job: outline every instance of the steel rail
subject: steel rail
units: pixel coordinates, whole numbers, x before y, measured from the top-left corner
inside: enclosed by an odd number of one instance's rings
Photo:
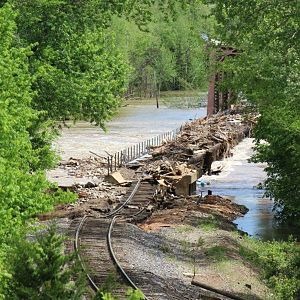
[[[148,202],[147,202],[145,206],[139,211],[136,213],[126,217],[127,216],[124,216],[126,220],[127,219],[133,218],[139,215],[145,211],[150,204],[152,202],[150,201]],[[121,217],[123,216],[118,216]]]
[[[78,226],[75,234],[74,247],[77,254],[77,256],[82,268],[86,275],[91,286],[92,286],[93,290],[97,292],[99,289],[87,271],[85,267],[85,265],[79,253],[79,242],[78,244],[79,238],[79,234],[82,228],[84,223],[88,216],[85,215],[81,220],[80,224]]]
[[[118,259],[117,258],[112,246],[112,240],[111,242],[112,236],[113,226],[114,226],[116,219],[122,217],[121,215],[118,215],[114,216],[110,224],[108,233],[107,238],[108,247],[113,261],[116,266],[121,274],[130,285],[137,291],[138,287],[128,275],[121,265]],[[224,292],[218,289],[216,289],[208,285],[203,286],[199,285],[198,286],[200,287],[215,294],[217,294],[232,300],[246,300],[244,299],[239,297],[228,292]],[[142,289],[141,291],[144,296],[144,300],[151,300],[143,293]],[[145,209],[143,209],[138,213],[134,215],[137,215],[143,211]],[[192,282],[192,285],[198,285],[196,284]]]
[[[139,179],[133,190],[130,195],[125,202],[123,202],[121,206],[120,206],[115,210],[110,213],[106,214],[105,216],[101,216],[101,218],[108,218],[113,216],[117,214],[124,206],[130,202],[135,195],[139,188],[141,184],[142,179]]]
[[[110,224],[109,230],[107,235],[107,239],[108,247],[110,254],[114,263],[117,267],[119,271],[129,284],[136,290],[138,289],[138,288],[125,271],[122,267],[117,258],[114,252],[112,245],[111,237],[114,224],[116,220],[119,216],[114,216]],[[149,300],[149,298],[147,298],[144,294],[144,300]]]
[[[91,277],[87,271],[84,263],[79,252],[79,238],[80,232],[86,220],[89,216],[85,215],[81,220],[76,230],[75,235],[74,246],[76,253],[77,251],[77,256],[82,268],[86,275],[91,286],[96,293],[99,289],[98,287]],[[117,214],[120,210],[124,208],[124,206],[130,202],[135,195],[139,188],[141,184],[141,179],[139,179],[133,190],[129,196],[126,201],[123,202],[121,206],[120,206],[115,210],[103,216],[100,217],[102,218],[108,218]]]
[[[106,218],[113,217],[109,225],[109,229],[108,230],[106,239],[109,253],[111,257],[114,264],[123,277],[134,289],[138,289],[137,285],[133,281],[128,275],[121,265],[117,258],[112,246],[112,235],[113,227],[115,223],[117,218],[126,217],[127,219],[138,215],[144,211],[146,207],[143,208],[138,212],[130,216],[124,216],[117,214],[124,206],[130,202],[137,192],[141,184],[141,180],[139,180],[130,195],[127,199],[122,205],[112,212],[100,218]],[[87,271],[84,263],[79,253],[79,235],[84,223],[89,216],[85,215],[81,220],[77,228],[75,235],[74,247],[77,253],[78,258],[82,268],[86,275],[91,286],[96,293],[99,289],[98,287],[91,277]],[[236,296],[232,294],[221,291],[207,285],[202,288],[215,294],[218,294],[229,299],[236,300],[236,299],[243,300],[243,299]],[[144,296],[144,300],[150,300],[145,294]],[[148,202],[147,205],[148,206],[150,202]]]

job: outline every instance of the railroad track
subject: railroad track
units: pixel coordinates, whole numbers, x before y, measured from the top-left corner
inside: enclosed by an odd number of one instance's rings
[[[123,268],[124,260],[121,262],[118,260],[113,248],[113,238],[117,241],[119,237],[124,235],[124,221],[130,220],[134,222],[140,221],[148,217],[151,213],[151,209],[150,205],[153,200],[153,195],[155,191],[155,186],[149,182],[138,181],[130,192],[128,198],[112,212],[96,219],[85,216],[81,219],[79,223],[75,223],[76,228],[75,235],[74,246],[76,250],[80,249],[79,259],[86,274],[90,284],[95,292],[104,287],[110,282],[115,283],[113,287],[113,294],[120,299],[124,299],[126,292],[129,287],[138,288],[145,294],[145,300],[162,300],[215,299],[240,299],[233,297],[225,297],[212,290],[208,293],[194,286],[174,285],[162,278],[158,278],[151,273],[144,273],[127,266]],[[117,247],[122,247],[122,245],[117,245]]]
[[[84,270],[91,286],[95,292],[108,284],[108,280],[117,284],[113,287],[114,294],[118,299],[122,299],[126,293],[127,287],[132,287],[136,288],[134,284],[122,269],[112,251],[111,238],[111,234],[114,222],[117,216],[124,221],[130,219],[134,222],[148,217],[152,213],[148,208],[153,199],[153,195],[155,191],[155,186],[149,182],[143,182],[139,180],[134,186],[126,200],[113,211],[97,219],[84,216],[76,226],[74,245],[75,249],[80,251],[78,256]]]

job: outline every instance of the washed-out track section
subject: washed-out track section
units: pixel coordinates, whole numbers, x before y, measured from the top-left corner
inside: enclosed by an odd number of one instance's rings
[[[151,213],[150,204],[153,200],[153,195],[155,192],[155,186],[151,182],[143,181],[137,181],[127,193],[126,200],[117,207],[114,211],[99,218],[92,218],[88,216],[84,216],[81,220],[74,220],[69,232],[75,235],[74,248],[80,250],[79,258],[86,273],[90,284],[94,291],[96,291],[107,284],[108,281],[116,283],[113,287],[113,294],[120,299],[124,299],[127,289],[131,286],[129,283],[129,278],[126,278],[126,274],[122,275],[121,268],[116,261],[110,243],[110,234],[113,224],[114,218],[117,214],[121,222],[129,219],[133,221],[139,221],[148,217]]]
[[[119,299],[125,299],[126,290],[130,287],[139,288],[145,295],[145,300],[194,300],[198,299],[211,300],[232,299],[198,288],[199,287],[185,285],[180,282],[174,284],[174,280],[170,280],[158,277],[152,273],[146,272],[132,268],[126,263],[126,258],[122,257],[119,261],[115,254],[114,249],[118,249],[122,248],[122,243],[118,242],[118,237],[124,238],[124,222],[129,220],[134,223],[142,221],[151,215],[151,204],[155,190],[153,183],[145,181],[140,181],[132,185],[126,196],[126,200],[117,207],[114,211],[99,218],[93,218],[86,216],[81,219],[75,219],[71,225],[69,233],[75,235],[75,248],[80,249],[80,254],[79,258],[86,273],[92,288],[96,291],[105,285],[109,281],[115,282],[112,293]]]

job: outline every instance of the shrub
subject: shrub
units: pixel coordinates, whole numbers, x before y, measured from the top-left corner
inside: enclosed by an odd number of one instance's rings
[[[248,238],[246,238],[239,251],[240,255],[262,268],[262,275],[267,281],[268,286],[273,289],[276,297],[283,300],[296,299],[300,294],[300,248],[292,238],[285,242],[274,241],[270,242],[263,242]]]

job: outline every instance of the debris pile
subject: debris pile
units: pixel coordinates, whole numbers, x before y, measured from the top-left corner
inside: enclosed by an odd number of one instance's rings
[[[258,116],[253,114],[241,115],[219,114],[207,118],[199,119],[185,125],[182,130],[175,140],[167,142],[159,146],[151,147],[152,159],[142,167],[142,171],[157,179],[160,185],[162,190],[167,186],[167,190],[173,191],[175,195],[190,195],[195,189],[197,179],[207,172],[209,174],[221,172],[221,166],[212,169],[212,163],[217,160],[227,157],[231,154],[230,150],[244,138],[251,135],[252,128],[255,123]]]
[[[240,115],[223,115],[215,115],[208,118],[199,119],[185,125],[176,140],[165,143],[161,146],[153,147],[151,153],[154,159],[166,159],[185,163],[193,168],[202,169],[209,171],[211,163],[215,160],[223,158],[230,155],[230,149],[232,148],[245,137],[250,135],[252,127],[258,115],[247,115],[247,118]]]
[[[66,170],[69,176],[73,176],[78,178],[82,177],[97,178],[103,177],[105,175],[107,162],[104,158],[90,156],[90,157],[80,159],[76,158],[70,158],[69,160],[60,162],[59,167],[61,169]]]

